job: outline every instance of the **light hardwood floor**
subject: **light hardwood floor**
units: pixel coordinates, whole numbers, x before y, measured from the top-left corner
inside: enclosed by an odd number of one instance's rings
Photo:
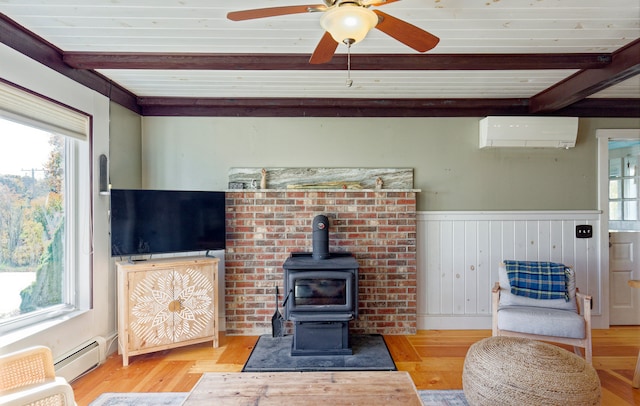
[[[189,392],[204,372],[240,372],[258,338],[254,336],[222,336],[220,348],[215,349],[208,343],[132,357],[128,367],[122,367],[122,358],[116,354],[110,356],[103,365],[72,383],[78,406],[86,406],[103,392]],[[417,389],[461,389],[464,358],[470,345],[492,334],[489,330],[425,330],[409,336],[384,336],[385,340],[398,369],[410,372]],[[603,396],[603,405],[640,405],[640,389],[632,389],[631,382],[640,345],[640,326],[593,330],[593,363],[601,380]]]

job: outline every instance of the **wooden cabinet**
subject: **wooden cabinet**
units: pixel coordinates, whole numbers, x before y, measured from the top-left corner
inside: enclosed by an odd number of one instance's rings
[[[119,349],[123,357],[123,365],[127,367],[130,356],[213,340],[213,347],[219,346],[218,311],[218,259],[207,257],[179,257],[136,262],[117,262],[118,306],[118,329]]]

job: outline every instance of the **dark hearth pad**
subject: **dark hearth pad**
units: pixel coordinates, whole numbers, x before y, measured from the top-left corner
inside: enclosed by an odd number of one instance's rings
[[[366,371],[393,371],[397,370],[382,335],[377,334],[367,335],[358,335],[352,334],[349,339],[353,351],[352,355],[299,356],[291,356],[291,350],[293,336],[275,337],[268,335],[260,336],[247,362],[244,366],[243,372],[279,372],[302,371],[355,371],[359,370]]]

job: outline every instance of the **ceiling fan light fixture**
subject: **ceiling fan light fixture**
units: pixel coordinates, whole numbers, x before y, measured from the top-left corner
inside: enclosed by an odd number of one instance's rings
[[[321,16],[320,23],[322,28],[329,32],[335,41],[339,43],[349,43],[354,44],[364,39],[370,30],[374,28],[378,23],[378,17],[373,11],[368,8],[353,4],[347,3],[328,10]]]

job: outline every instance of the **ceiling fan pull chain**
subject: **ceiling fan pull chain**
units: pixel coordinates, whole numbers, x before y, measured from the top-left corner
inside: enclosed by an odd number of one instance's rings
[[[351,64],[351,53],[350,55],[351,42],[349,41],[345,41],[347,45],[347,64],[348,68],[346,84],[347,87],[351,87],[353,83],[353,81],[350,76]]]

